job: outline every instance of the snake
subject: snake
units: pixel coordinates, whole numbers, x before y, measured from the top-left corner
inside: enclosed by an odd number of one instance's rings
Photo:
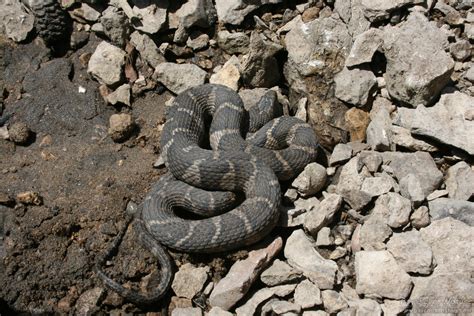
[[[188,89],[176,96],[167,114],[160,141],[161,155],[169,172],[163,176],[154,184],[144,200],[136,217],[135,226],[141,241],[158,259],[161,269],[161,281],[152,294],[146,296],[125,288],[109,278],[99,269],[99,276],[106,285],[127,299],[137,304],[150,304],[161,298],[168,289],[172,276],[170,260],[162,246],[183,252],[196,253],[211,253],[229,251],[253,244],[267,235],[276,225],[279,219],[281,197],[280,182],[292,179],[317,157],[318,140],[311,126],[298,118],[287,116],[271,117],[281,114],[281,107],[272,106],[276,97],[275,91],[269,90],[255,106],[247,111],[239,94],[226,86],[215,84],[204,84]],[[183,209],[189,213],[179,214],[178,209]]]

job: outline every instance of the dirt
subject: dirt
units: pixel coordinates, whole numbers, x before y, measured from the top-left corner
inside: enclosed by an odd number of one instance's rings
[[[6,92],[2,117],[13,115],[8,122],[25,122],[35,135],[24,147],[5,140],[0,140],[0,257],[0,314],[75,313],[96,298],[98,306],[88,312],[108,313],[114,310],[141,312],[138,308],[124,302],[112,293],[107,293],[94,272],[94,266],[125,224],[125,209],[129,201],[139,203],[152,185],[164,171],[153,168],[159,148],[159,124],[163,122],[164,102],[172,96],[151,91],[135,100],[133,108],[121,110],[131,113],[140,128],[136,136],[121,144],[114,143],[107,135],[108,117],[118,111],[104,103],[98,92],[98,83],[91,79],[79,57],[84,54],[93,52],[98,43],[93,37],[86,46],[62,58],[50,58],[48,49],[39,41],[17,46],[1,41],[5,77],[3,78]],[[149,253],[139,246],[132,232],[128,232],[116,260],[107,271],[123,280],[136,281],[156,269],[154,260]],[[30,191],[39,195],[41,205],[28,205],[12,202],[18,194]],[[86,93],[79,93],[79,86],[86,88]],[[156,306],[154,310],[160,310],[162,306]]]

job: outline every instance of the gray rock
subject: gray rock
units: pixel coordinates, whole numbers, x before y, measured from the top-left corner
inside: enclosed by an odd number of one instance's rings
[[[389,112],[385,109],[380,109],[373,115],[372,119],[367,128],[367,144],[369,144],[373,150],[383,151],[390,150],[391,146],[391,120]]]
[[[180,64],[165,62],[167,63],[162,63],[156,66],[153,76],[155,78],[166,86],[170,90],[174,93],[178,94],[189,88],[203,84],[205,80],[207,74],[204,70],[193,64]]]
[[[412,214],[410,218],[412,226],[417,229],[419,229],[427,226],[431,223],[430,222],[429,210],[427,206],[421,206],[415,210]]]
[[[130,107],[130,85],[128,84],[124,84],[120,86],[116,89],[116,90],[106,96],[107,102],[110,104],[114,105],[118,104],[122,104],[126,105]]]
[[[280,78],[280,74],[277,60],[275,56],[283,47],[278,44],[266,40],[264,36],[255,31],[252,32],[250,37],[249,52],[242,60],[241,64],[242,80],[248,85],[254,87],[271,87],[277,84],[277,83]]]
[[[176,14],[179,19],[180,25],[186,29],[189,29],[195,26],[199,27],[206,28],[212,25],[216,22],[217,18],[217,13],[215,9],[211,0],[192,0],[184,3],[176,12]]]
[[[295,303],[301,306],[301,308],[305,309],[313,307],[317,305],[322,305],[321,293],[319,288],[312,282],[306,279],[299,283],[295,289],[294,298]]]
[[[390,135],[391,135],[390,139],[392,143],[407,149],[414,151],[420,151],[433,152],[438,150],[436,147],[424,141],[414,138],[411,134],[409,129],[394,125],[390,125]]]
[[[208,279],[209,267],[194,267],[191,263],[187,263],[180,267],[179,271],[175,273],[173,281],[171,287],[177,296],[192,299],[199,293],[202,291],[205,284]]]
[[[236,56],[232,56],[215,74],[211,75],[209,82],[212,83],[221,84],[227,86],[233,90],[237,91],[239,87],[239,82],[241,77],[239,69],[240,67],[240,62]]]
[[[364,179],[369,176],[371,176],[367,169],[362,167],[362,165],[358,156],[357,156],[348,161],[342,168],[338,181],[336,189],[337,193],[343,196],[344,200],[355,210],[360,210],[370,202],[372,198],[368,193],[361,191],[361,187]]]
[[[433,260],[433,255],[430,247],[422,238],[420,233],[416,230],[413,230],[405,232],[393,234],[387,244],[387,249],[393,256],[401,267],[408,273],[429,274],[431,273],[434,267]]]
[[[274,313],[278,315],[286,315],[288,312],[291,316],[291,312],[297,315],[301,312],[301,307],[295,303],[291,303],[287,301],[279,300],[275,300],[275,301],[271,303],[271,308]]]
[[[307,165],[304,169],[296,178],[292,183],[292,186],[297,189],[298,193],[304,197],[313,195],[317,193],[325,186],[327,178],[326,168],[319,164],[314,162]]]
[[[474,24],[465,24],[465,28],[464,32],[466,35],[470,40],[474,39]]]
[[[416,175],[412,174],[408,174],[399,181],[400,187],[400,193],[405,197],[409,198],[414,204],[414,205],[418,205],[425,199],[425,195],[422,189],[421,185],[420,180]]]
[[[18,144],[23,144],[27,143],[30,139],[32,132],[26,123],[22,121],[17,121],[8,126],[7,134],[8,134],[10,140],[15,143]]]
[[[137,1],[137,5],[134,5],[132,9],[134,18],[139,20],[139,23],[133,23],[135,29],[136,29],[149,34],[154,34],[158,32],[164,28],[167,20],[167,16],[168,0],[156,0],[152,1],[148,0],[144,0],[140,3],[142,1]],[[143,5],[146,2],[148,6]]]
[[[101,13],[97,11],[97,10],[86,3],[81,3],[79,7],[71,11],[70,12],[72,18],[74,18],[80,22],[84,23],[91,22],[97,22],[101,14]]]
[[[131,34],[130,38],[130,42],[138,51],[143,60],[147,62],[151,67],[155,68],[161,63],[165,61],[165,59],[160,53],[158,48],[155,43],[148,35],[136,31]]]
[[[332,166],[340,164],[345,162],[349,160],[352,156],[352,147],[349,145],[341,143],[336,145],[329,159],[329,165]]]
[[[390,192],[393,188],[392,183],[388,181],[387,180],[386,178],[382,177],[368,177],[364,179],[364,180],[361,187],[361,190],[368,193],[370,196],[375,197]]]
[[[350,34],[355,37],[360,34],[370,29],[370,22],[364,15],[365,9],[358,0],[353,0],[349,1],[345,0],[336,0],[334,6],[335,11],[338,13],[341,18],[347,25]]]
[[[334,239],[331,235],[331,231],[329,227],[323,227],[318,231],[316,241],[316,245],[317,247],[321,247],[330,246],[334,244]]]
[[[439,29],[431,23],[421,13],[412,13],[405,22],[393,27],[386,28],[384,32],[384,42],[383,47],[387,61],[385,77],[388,91],[392,97],[402,102],[416,106],[420,104],[427,105],[437,98],[441,90],[448,82],[454,67],[453,59],[443,50],[448,44],[446,35]]]
[[[384,315],[398,315],[402,313],[407,309],[409,305],[408,304],[405,300],[395,300],[385,299],[383,304],[381,306],[384,313]]]
[[[419,4],[424,3],[424,0],[365,0],[361,0],[361,4],[365,10],[365,15],[369,21],[373,22],[389,18],[391,12],[401,8],[409,4]]]
[[[377,203],[386,206],[389,212],[387,219],[387,225],[394,228],[398,228],[408,224],[411,212],[411,205],[410,200],[396,193],[390,192],[377,199]]]
[[[84,292],[80,295],[76,302],[75,307],[75,314],[81,316],[90,315],[98,311],[97,305],[103,297],[105,293],[104,289],[99,287],[95,287]]]
[[[26,39],[28,35],[32,30],[34,26],[35,19],[33,15],[26,12],[19,1],[9,0],[5,0],[0,3],[0,33],[4,32],[6,36],[16,42],[20,42]]]
[[[455,60],[460,61],[462,61],[466,59],[471,56],[471,52],[472,46],[467,40],[460,40],[450,45],[450,51]]]
[[[286,35],[285,39],[285,43],[290,63],[294,66],[299,74],[303,76],[308,76],[316,74],[327,66],[327,55],[336,51],[345,58],[348,54],[352,43],[351,37],[344,23],[337,19],[330,17],[328,18],[316,19],[307,23],[300,21],[296,23]]]
[[[383,161],[383,159],[379,152],[372,151],[362,151],[359,156],[360,157],[359,162],[365,166],[366,166],[369,172],[374,173],[378,171]]]
[[[261,272],[266,266],[280,250],[282,246],[282,239],[277,237],[270,245],[265,248],[250,252],[247,258],[236,262],[230,269],[227,275],[216,284],[209,298],[210,306],[218,306],[226,310],[230,309],[233,306],[247,293],[253,283]]]
[[[323,303],[325,309],[328,313],[333,314],[338,312],[348,307],[348,304],[346,300],[343,296],[343,295],[333,290],[325,290],[321,292],[321,295]]]
[[[287,240],[284,250],[284,254],[287,259],[289,264],[303,273],[309,280],[318,285],[319,289],[329,289],[333,288],[336,279],[337,265],[334,261],[323,258],[314,247],[312,242],[306,235],[303,230],[295,230]]]
[[[343,257],[347,254],[347,252],[346,248],[342,247],[336,247],[336,249],[331,252],[328,259],[335,260],[339,259]]]
[[[346,60],[346,67],[350,67],[359,65],[365,63],[370,63],[372,59],[375,52],[382,46],[383,40],[383,33],[380,29],[372,28],[356,36],[349,55]]]
[[[205,49],[208,45],[209,41],[209,35],[205,34],[200,34],[196,32],[193,32],[188,38],[186,42],[186,45],[192,49],[193,51],[197,51]],[[199,35],[194,35],[197,34]]]
[[[226,30],[222,30],[217,33],[217,42],[220,48],[221,48],[229,54],[233,55],[234,54],[244,54],[248,52],[250,43],[250,39],[245,33],[241,32],[237,32],[231,33]]]
[[[429,212],[431,216],[432,220],[436,220],[447,217],[451,217],[458,220],[463,222],[471,226],[474,226],[474,202],[472,202],[447,198],[439,198],[428,202]]]
[[[389,216],[389,211],[387,207],[381,204],[376,204],[372,212],[366,219],[361,228],[360,227],[359,238],[360,246],[365,250],[382,250],[386,249],[385,242],[391,235],[392,231],[387,224],[387,220]]]
[[[306,214],[304,221],[304,227],[312,236],[316,236],[320,229],[325,226],[329,224],[332,220],[335,214],[339,209],[342,203],[342,197],[337,194],[327,194],[323,201],[319,205],[316,209],[311,211]]]
[[[135,128],[135,124],[133,120],[131,115],[126,113],[122,113],[120,114],[114,114],[110,116],[109,122],[109,126],[108,133],[115,142],[121,142],[127,139],[131,134]]]
[[[102,41],[97,47],[90,59],[88,65],[88,73],[89,73],[102,84],[105,84],[109,86],[113,86],[119,83],[122,79],[122,70],[125,63],[126,52],[121,49],[104,41]]]
[[[450,198],[462,200],[468,200],[474,196],[474,171],[466,162],[462,161],[450,167],[447,171],[445,183],[446,185],[446,189],[448,190]]]
[[[251,12],[258,8],[264,4],[269,3],[280,3],[282,0],[260,0],[249,2],[241,0],[216,0],[215,5],[217,12],[218,19],[221,23],[228,24],[238,25],[243,22],[244,18]]]
[[[441,1],[437,1],[434,7],[434,9],[441,11],[445,16],[444,21],[451,25],[459,25],[463,23],[464,21],[459,12],[454,8],[447,3]]]
[[[465,78],[471,82],[474,82],[474,65],[472,65],[466,72],[464,76]]]
[[[449,192],[446,190],[436,190],[426,197],[426,200],[429,201],[442,197],[447,197]]]
[[[345,68],[334,77],[335,86],[335,94],[337,98],[345,102],[358,106],[362,106],[366,104],[368,99],[374,91],[377,82],[375,75],[371,71],[358,69],[354,69],[350,70]]]
[[[387,251],[360,251],[355,254],[355,269],[357,282],[356,287],[357,293],[369,296],[381,297],[395,299],[404,299],[408,297],[411,291],[413,284],[410,277],[397,263],[391,254]]]
[[[181,307],[177,307],[171,312],[171,316],[202,316],[203,314],[202,310],[200,308],[194,307],[184,307],[186,308]]]
[[[474,109],[474,98],[466,94],[457,91],[451,94],[446,94],[442,95],[439,101],[435,106],[428,108],[420,106],[414,110],[410,110],[401,113],[401,120],[407,124],[413,134],[429,137],[444,144],[456,147],[465,151],[471,155],[474,155],[474,142],[470,140],[474,132],[474,120],[470,120],[467,114]]]
[[[376,315],[381,316],[382,314],[382,309],[380,305],[375,300],[371,299],[358,299],[356,300],[348,300],[348,303],[351,308],[356,308],[355,315]],[[386,315],[390,315],[392,314],[388,314]]]
[[[226,311],[219,307],[212,307],[210,311],[205,315],[208,316],[233,316],[233,314],[227,311]]]
[[[321,310],[313,311],[309,310],[307,311],[303,311],[303,312],[302,316],[328,316],[330,315],[326,312]]]
[[[400,183],[404,181],[404,178],[409,177],[407,183],[409,184],[413,183],[412,179],[415,179],[418,186],[424,197],[426,197],[436,189],[439,187],[443,177],[442,173],[438,170],[432,157],[426,152],[405,153],[397,152],[384,152],[382,156],[385,164],[390,166],[393,170],[393,174]],[[400,185],[400,189],[402,192],[402,185]],[[406,188],[410,189],[408,184]],[[410,198],[410,195],[405,197]]]
[[[280,297],[284,297],[290,294],[295,290],[296,284],[289,284],[287,285],[282,285],[269,288],[264,288],[259,290],[254,294],[252,296],[245,304],[239,307],[235,310],[237,316],[241,316],[254,315],[258,307],[264,302],[275,296]]]
[[[285,262],[278,259],[277,258],[269,268],[262,272],[260,278],[263,283],[269,286],[273,286],[282,284],[286,283],[290,283],[300,278],[302,274],[301,272],[295,269],[290,266]]]

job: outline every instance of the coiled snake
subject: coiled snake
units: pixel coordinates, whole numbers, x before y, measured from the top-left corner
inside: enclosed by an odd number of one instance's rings
[[[107,285],[129,300],[138,304],[146,304],[155,301],[163,295],[170,283],[172,273],[168,255],[158,244],[184,252],[215,252],[231,250],[257,241],[270,232],[278,221],[281,196],[278,180],[288,180],[300,173],[307,164],[315,160],[318,143],[312,128],[306,123],[294,117],[284,116],[269,121],[279,110],[268,106],[277,95],[271,89],[254,108],[247,112],[238,94],[229,88],[219,85],[206,84],[189,89],[178,95],[169,111],[161,136],[162,156],[170,172],[159,180],[145,199],[139,217],[135,222],[140,238],[159,260],[162,272],[161,283],[152,295],[145,296],[124,288],[109,278],[99,268],[99,275]],[[200,219],[187,219],[177,216],[174,211],[178,206],[204,217]],[[208,134],[211,149],[205,149],[207,131],[206,124],[212,119]],[[236,207],[237,197],[234,192],[242,192],[246,198]],[[247,131],[254,132],[246,141],[243,137]]]

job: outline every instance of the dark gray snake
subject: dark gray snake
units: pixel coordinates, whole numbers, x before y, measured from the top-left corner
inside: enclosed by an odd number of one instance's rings
[[[224,86],[207,84],[189,89],[177,96],[169,112],[161,136],[162,155],[170,172],[159,180],[145,199],[136,224],[142,241],[158,258],[166,277],[170,274],[171,266],[160,260],[169,260],[165,252],[158,250],[160,244],[173,249],[188,252],[217,252],[230,250],[254,243],[262,238],[272,230],[278,221],[281,196],[279,180],[288,180],[300,173],[307,164],[315,160],[318,143],[312,128],[304,122],[294,117],[284,116],[269,121],[276,110],[267,107],[269,100],[276,97],[272,90],[260,101],[257,107],[250,110],[250,119],[238,94]],[[160,289],[148,297],[125,289],[99,272],[106,284],[133,302],[140,304],[152,302],[163,295],[169,285],[170,280],[161,279]],[[198,219],[182,218],[176,215],[175,208],[183,208],[202,217]],[[246,198],[237,206],[238,197],[234,192],[242,192]],[[208,134],[211,150],[204,148]],[[245,132],[258,130],[245,140]],[[211,121],[209,134],[205,126]]]

